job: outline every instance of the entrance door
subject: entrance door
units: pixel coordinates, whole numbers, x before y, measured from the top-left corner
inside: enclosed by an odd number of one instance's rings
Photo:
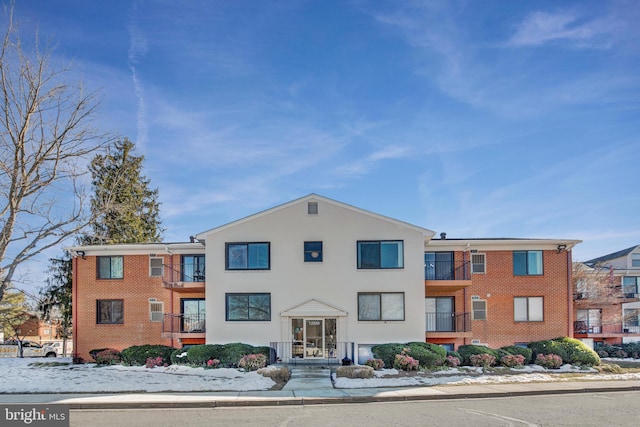
[[[294,318],[291,323],[292,327],[292,356],[302,358],[336,358],[336,345],[337,319],[333,318]]]

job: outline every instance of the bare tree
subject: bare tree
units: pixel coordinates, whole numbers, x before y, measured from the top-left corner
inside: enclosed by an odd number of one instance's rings
[[[92,122],[99,105],[97,93],[84,93],[81,82],[73,79],[69,83],[70,67],[54,67],[51,62],[52,48],[40,48],[37,34],[32,49],[26,49],[22,43],[10,9],[7,13],[7,29],[0,43],[0,188],[0,300],[14,277],[19,266],[47,249],[59,244],[68,237],[77,233],[93,220],[84,183],[90,159],[110,141],[93,127]]]

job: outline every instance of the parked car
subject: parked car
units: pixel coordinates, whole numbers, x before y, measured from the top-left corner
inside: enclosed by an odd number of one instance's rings
[[[47,345],[43,346],[37,343],[29,341],[22,341],[23,357],[57,357],[56,350],[52,347]],[[9,340],[4,342],[4,344],[0,345],[0,357],[17,357],[19,354],[19,343],[15,340]]]
[[[49,346],[53,348],[59,356],[63,356],[63,342],[61,341],[49,341],[41,343],[44,346]],[[72,340],[68,340],[66,344],[66,353],[69,357],[73,352],[73,344]]]

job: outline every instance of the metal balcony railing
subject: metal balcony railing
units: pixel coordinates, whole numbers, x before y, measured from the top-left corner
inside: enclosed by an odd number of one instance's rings
[[[206,332],[205,314],[193,315],[177,314],[165,313],[163,320],[163,332],[170,333],[201,333]]]
[[[471,330],[470,319],[470,313],[466,312],[462,313],[444,313],[426,312],[426,332],[466,332]]]
[[[433,260],[425,263],[425,280],[470,280],[470,261],[441,261]]]
[[[270,364],[279,363],[302,363],[304,356],[303,352],[302,357],[296,352],[297,348],[297,343],[291,342],[271,342],[269,346],[273,349],[271,356]],[[323,359],[335,364],[341,363],[342,359],[347,358],[354,362],[355,352],[355,344],[352,342],[336,342],[335,345],[328,349]]]

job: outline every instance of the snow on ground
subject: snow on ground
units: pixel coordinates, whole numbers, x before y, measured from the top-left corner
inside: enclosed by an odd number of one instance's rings
[[[238,391],[269,390],[275,385],[274,381],[254,372],[245,372],[235,369],[214,369],[194,368],[176,365],[156,368],[113,366],[98,366],[94,364],[71,364],[71,358],[0,358],[0,393],[89,393],[112,392],[165,392]],[[362,388],[478,384],[486,384],[594,380],[611,380],[640,379],[640,373],[618,374],[595,374],[593,370],[581,370],[566,364],[554,373],[535,365],[531,365],[521,369],[494,374],[483,374],[481,368],[457,368],[429,373],[418,373],[406,375],[394,369],[387,369],[375,372],[375,377],[370,379],[334,378],[336,388]],[[579,374],[565,378],[556,372],[575,372]],[[47,366],[51,361],[62,366]]]

